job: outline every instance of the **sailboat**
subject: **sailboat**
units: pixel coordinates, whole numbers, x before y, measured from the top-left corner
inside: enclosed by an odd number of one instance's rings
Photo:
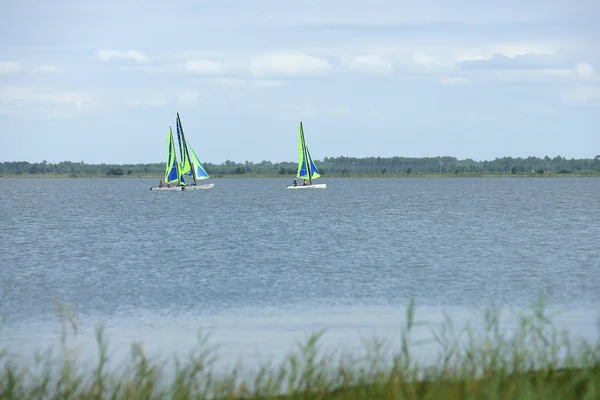
[[[199,160],[190,144],[185,139],[183,129],[180,118],[179,113],[177,113],[177,133],[179,144],[181,163],[181,174],[185,176],[192,176],[193,182],[190,188],[197,189],[208,189],[213,187],[214,183],[201,185],[197,185],[198,180],[208,179],[210,177]]]
[[[309,180],[306,185],[290,185],[285,187],[288,189],[325,189],[327,184],[313,184],[312,181],[319,178],[320,174],[316,166],[313,161],[305,141],[302,122],[300,120],[298,132],[298,163],[297,178],[305,180]]]
[[[167,158],[164,179],[164,183],[162,187],[158,186],[152,187],[151,190],[174,190],[178,191],[187,190],[208,189],[213,187],[214,183],[198,185],[196,181],[209,178],[209,176],[196,155],[190,144],[186,142],[179,115],[177,112],[176,126],[179,145],[179,150],[181,162],[177,160],[175,147],[171,125],[169,131],[167,142]],[[185,180],[185,176],[191,177],[194,181],[189,186]]]

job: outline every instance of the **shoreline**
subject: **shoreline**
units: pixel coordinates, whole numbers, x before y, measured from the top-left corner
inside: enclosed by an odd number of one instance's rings
[[[414,179],[419,178],[571,178],[594,177],[600,177],[600,172],[583,172],[581,173],[549,173],[545,174],[531,173],[519,173],[515,174],[505,173],[449,173],[445,174],[433,173],[393,174],[333,174],[321,175],[321,179],[333,178],[354,179],[385,178],[383,179],[398,178]],[[1,174],[0,179],[15,179],[19,178],[26,179],[36,178],[51,179],[61,178],[78,179],[86,178],[95,179],[99,178],[112,179],[163,179],[163,175],[146,174],[126,175],[118,176],[102,174]],[[258,178],[263,179],[267,178],[272,179],[289,179],[287,180],[300,179],[295,176],[290,175],[264,174],[253,174],[218,174],[210,175],[209,179],[249,179]]]

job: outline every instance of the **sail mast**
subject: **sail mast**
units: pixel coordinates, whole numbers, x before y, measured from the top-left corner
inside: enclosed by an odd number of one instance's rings
[[[194,186],[197,182],[196,181],[196,174],[195,167],[191,162],[191,158],[190,158],[188,149],[185,141],[183,129],[182,125],[180,120],[179,113],[177,113],[177,122],[179,126],[181,134],[181,139],[183,143],[183,147],[185,150],[186,156],[191,167],[192,171],[192,175],[194,182]]]
[[[309,179],[309,184],[312,184],[312,175],[310,167],[310,160],[308,156],[308,153],[305,141],[302,123],[300,120],[300,122],[301,139],[303,148],[305,163],[306,161],[306,166]]]

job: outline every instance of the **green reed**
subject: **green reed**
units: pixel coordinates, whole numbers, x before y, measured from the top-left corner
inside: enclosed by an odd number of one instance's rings
[[[98,363],[91,367],[82,364],[76,343],[77,327],[74,316],[62,308],[62,330],[59,355],[54,356],[50,350],[35,356],[27,368],[16,362],[9,348],[0,352],[0,399],[316,399],[600,399],[600,341],[571,340],[566,332],[555,329],[541,301],[530,311],[520,313],[518,329],[509,334],[503,330],[500,322],[501,312],[486,309],[482,317],[484,329],[476,332],[469,323],[457,330],[447,315],[440,329],[431,333],[440,348],[436,364],[423,364],[414,358],[410,350],[421,343],[411,340],[412,328],[421,324],[415,321],[414,302],[407,305],[405,324],[400,331],[400,349],[390,349],[383,340],[375,339],[365,343],[364,354],[320,354],[318,343],[324,331],[317,332],[278,364],[264,363],[256,370],[247,370],[239,363],[225,372],[215,373],[216,350],[207,343],[208,336],[200,335],[198,348],[190,352],[184,360],[175,357],[170,367],[166,361],[154,360],[147,356],[142,344],[132,344],[130,360],[119,368],[108,370],[110,354],[102,326],[97,327]]]

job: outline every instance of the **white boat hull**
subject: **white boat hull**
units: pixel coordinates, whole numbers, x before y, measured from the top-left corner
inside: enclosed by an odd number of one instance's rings
[[[153,187],[149,190],[156,191],[182,191],[182,187],[181,186],[165,187],[167,186],[161,187],[155,186],[157,187]]]
[[[199,185],[195,186],[191,185],[187,186],[181,186],[165,187],[167,186],[160,187],[156,186],[151,188],[150,190],[155,191],[173,191],[194,190],[209,189],[213,187],[214,187],[214,183],[210,183],[210,184]]]
[[[311,184],[313,185],[308,185],[304,186],[300,185],[295,186],[291,185],[285,187],[288,189],[326,189],[327,184]]]
[[[186,187],[186,191],[188,189],[198,190],[203,189],[209,189],[213,187],[214,187],[214,183],[210,183],[208,184],[198,185],[194,186],[190,186]]]

